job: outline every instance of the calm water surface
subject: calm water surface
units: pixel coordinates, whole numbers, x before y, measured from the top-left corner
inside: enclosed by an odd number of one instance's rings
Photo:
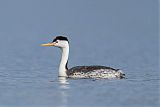
[[[81,65],[93,65],[98,64],[120,68],[126,73],[126,79],[116,80],[108,80],[100,79],[96,80],[92,79],[80,79],[76,80],[72,79],[58,78],[58,67],[60,56],[60,50],[55,48],[50,47],[48,48],[39,46],[40,42],[34,42],[29,45],[25,44],[19,46],[18,43],[13,45],[12,47],[6,46],[8,48],[0,48],[4,51],[1,52],[0,73],[0,107],[55,107],[79,107],[83,106],[104,107],[108,106],[111,107],[127,107],[131,106],[138,107],[158,107],[159,101],[159,79],[158,62],[157,60],[158,56],[156,48],[157,45],[152,44],[146,46],[145,42],[140,41],[133,45],[130,40],[130,46],[123,44],[113,45],[113,41],[109,40],[100,47],[95,45],[92,46],[86,42],[84,40],[82,45],[80,41],[78,42],[73,42],[77,40],[73,38],[71,44],[71,48],[69,64],[70,66]],[[40,40],[42,43],[46,41]],[[100,40],[96,42],[103,41],[104,40]]]

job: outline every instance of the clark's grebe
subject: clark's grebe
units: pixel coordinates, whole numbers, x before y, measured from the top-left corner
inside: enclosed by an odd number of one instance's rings
[[[67,38],[68,37],[61,36],[57,36],[52,42],[45,44],[41,44],[41,46],[53,46],[58,47],[62,50],[62,54],[60,63],[59,68],[59,76],[61,77],[78,78],[103,78],[110,79],[117,78],[119,79],[124,78],[125,75],[121,70],[112,68],[111,67],[101,66],[77,66],[70,69],[69,70],[67,64],[68,64],[69,48],[69,42]]]

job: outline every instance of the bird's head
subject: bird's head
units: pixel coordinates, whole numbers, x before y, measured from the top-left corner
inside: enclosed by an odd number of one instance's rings
[[[41,46],[53,46],[61,48],[64,48],[68,46],[69,44],[67,37],[61,36],[57,36],[57,37],[53,39],[53,41],[45,44],[41,44]]]

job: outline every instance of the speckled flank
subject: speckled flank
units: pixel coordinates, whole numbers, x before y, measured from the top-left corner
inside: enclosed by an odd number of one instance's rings
[[[124,75],[122,71],[117,69],[118,70],[107,67],[101,66],[84,66],[80,67],[81,66],[72,68],[68,71],[66,71],[71,73],[68,73],[68,77],[71,78],[96,78],[109,79],[119,78],[118,79],[124,78]]]

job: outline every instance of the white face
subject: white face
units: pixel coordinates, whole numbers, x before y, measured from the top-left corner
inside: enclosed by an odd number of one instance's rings
[[[53,41],[54,45],[55,46],[60,48],[64,48],[68,46],[68,44],[69,46],[68,41],[62,40],[56,40],[54,43]]]

